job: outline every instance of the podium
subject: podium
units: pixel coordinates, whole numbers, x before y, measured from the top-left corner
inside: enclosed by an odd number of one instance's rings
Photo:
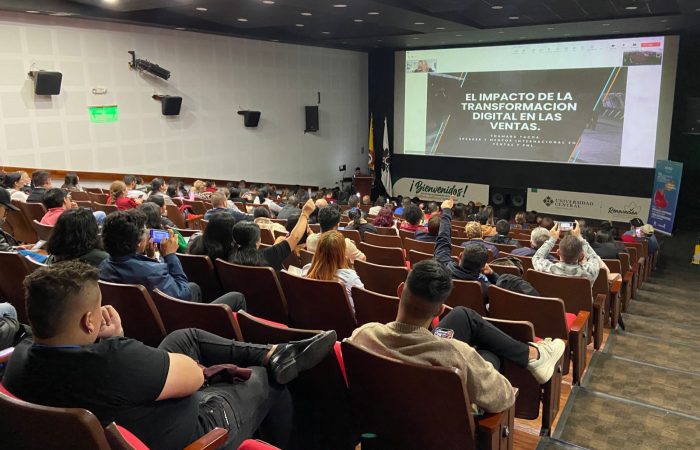
[[[357,175],[353,177],[353,184],[354,192],[360,193],[360,196],[369,195],[371,196],[372,189],[372,185],[373,177],[364,175]]]

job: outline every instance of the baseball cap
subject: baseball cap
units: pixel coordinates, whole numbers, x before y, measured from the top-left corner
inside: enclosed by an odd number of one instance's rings
[[[0,188],[0,204],[6,207],[11,210],[16,211],[20,211],[18,210],[20,209],[13,205],[11,201],[11,197],[9,191],[4,188]]]
[[[654,229],[652,225],[648,224],[645,225],[641,227],[641,231],[646,235],[650,235],[654,234]]]
[[[641,227],[645,224],[644,223],[641,219],[637,218],[635,218],[630,221],[630,224],[635,227]]]

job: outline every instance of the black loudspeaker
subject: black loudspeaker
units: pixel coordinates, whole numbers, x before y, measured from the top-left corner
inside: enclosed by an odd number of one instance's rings
[[[685,118],[684,129],[684,133],[691,134],[700,134],[700,97],[692,98],[692,97],[687,99],[687,104]]]
[[[319,129],[319,110],[318,106],[305,106],[305,117],[306,119],[305,132],[317,132]]]
[[[162,113],[163,115],[170,116],[179,115],[181,109],[182,101],[182,97],[176,96],[163,96],[161,99]]]
[[[244,116],[244,127],[257,127],[259,123],[261,112],[259,111],[249,111],[238,111],[238,114]]]
[[[520,189],[497,187],[490,187],[490,203],[494,208],[495,214],[498,219],[502,218],[507,220],[513,217],[516,212],[525,210],[526,205],[527,189]]]
[[[56,95],[60,94],[61,83],[62,79],[62,73],[58,72],[39,71],[29,73],[34,79],[35,89],[34,91],[36,95]]]

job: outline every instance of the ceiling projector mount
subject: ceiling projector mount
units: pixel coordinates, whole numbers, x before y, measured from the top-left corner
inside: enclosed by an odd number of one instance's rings
[[[135,70],[144,71],[152,75],[156,76],[165,80],[168,80],[170,76],[170,71],[144,59],[137,59],[135,55],[135,51],[127,51],[132,56],[132,60],[129,64],[130,68]]]

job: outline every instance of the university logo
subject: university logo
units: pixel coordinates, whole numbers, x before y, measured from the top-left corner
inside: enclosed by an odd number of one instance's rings
[[[544,198],[543,201],[544,204],[549,207],[550,206],[554,203],[554,200],[549,196],[548,196]]]

